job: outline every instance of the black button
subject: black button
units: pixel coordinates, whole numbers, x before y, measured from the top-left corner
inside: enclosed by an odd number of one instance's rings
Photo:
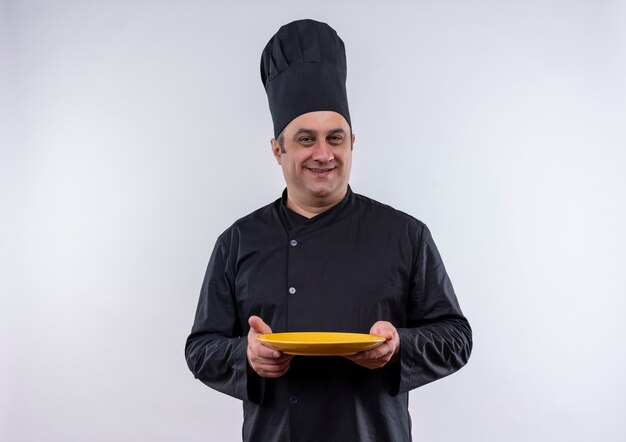
[[[298,401],[297,397],[293,395],[292,394],[289,398],[289,402],[291,405],[295,405]]]

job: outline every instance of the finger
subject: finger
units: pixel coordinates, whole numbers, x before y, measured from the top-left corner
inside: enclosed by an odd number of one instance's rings
[[[264,377],[278,377],[284,375],[290,367],[291,358],[279,364],[260,364],[255,367],[255,371],[260,375]]]
[[[379,350],[379,352],[371,351],[355,356],[352,360],[356,363],[362,366],[369,368],[379,368],[383,366],[389,362],[393,354],[391,351],[387,351]]]
[[[249,318],[248,322],[252,330],[253,330],[257,333],[264,334],[272,333],[272,332],[271,328],[259,317],[254,315]]]
[[[259,356],[252,355],[249,359],[250,366],[258,373],[260,374],[268,372],[273,372],[278,370],[281,368],[281,364],[274,359],[270,359],[258,357]]]
[[[293,355],[289,355],[282,352],[269,346],[265,343],[260,341],[252,336],[249,343],[249,349],[253,355],[260,357],[269,359],[274,360],[291,360],[293,357]]]
[[[284,376],[287,372],[289,368],[289,367],[286,368],[280,371],[257,371],[257,372],[261,377],[266,378],[278,378]]]
[[[373,349],[361,352],[356,355],[358,360],[373,360],[383,358],[384,356],[392,351],[392,346],[387,341]]]
[[[371,334],[378,336],[383,337],[387,340],[392,340],[396,331],[394,327],[387,323],[381,323],[379,322],[374,325],[370,331],[370,335]]]
[[[261,372],[270,373],[275,373],[283,371],[290,364],[289,360],[284,362],[280,364],[266,363],[260,363],[256,365],[257,370]]]
[[[362,367],[369,369],[375,369],[383,367],[387,363],[382,360],[366,360],[362,361],[354,360],[353,362]]]
[[[283,354],[278,350],[269,347],[259,341],[256,342],[251,345],[251,349],[255,356],[267,359],[276,360],[280,358]]]

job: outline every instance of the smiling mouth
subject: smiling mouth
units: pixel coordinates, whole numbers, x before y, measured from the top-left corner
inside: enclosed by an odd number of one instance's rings
[[[306,168],[310,171],[317,174],[321,174],[329,172],[333,170],[334,170],[334,168],[326,169],[310,168]]]

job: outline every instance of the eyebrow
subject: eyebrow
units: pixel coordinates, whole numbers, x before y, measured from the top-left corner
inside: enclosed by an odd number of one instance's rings
[[[312,134],[317,135],[318,131],[311,129],[306,128],[302,128],[297,130],[293,137],[295,138],[300,135],[303,134]],[[342,128],[337,128],[331,130],[327,132],[328,135],[333,134],[342,133],[340,134],[344,134],[347,132]]]

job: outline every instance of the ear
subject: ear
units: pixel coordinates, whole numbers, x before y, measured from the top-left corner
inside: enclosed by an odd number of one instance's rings
[[[281,166],[281,155],[282,153],[279,142],[274,138],[270,140],[272,152],[279,166],[280,164]]]
[[[353,150],[356,139],[356,134],[354,133],[352,133],[351,146],[351,150]]]

